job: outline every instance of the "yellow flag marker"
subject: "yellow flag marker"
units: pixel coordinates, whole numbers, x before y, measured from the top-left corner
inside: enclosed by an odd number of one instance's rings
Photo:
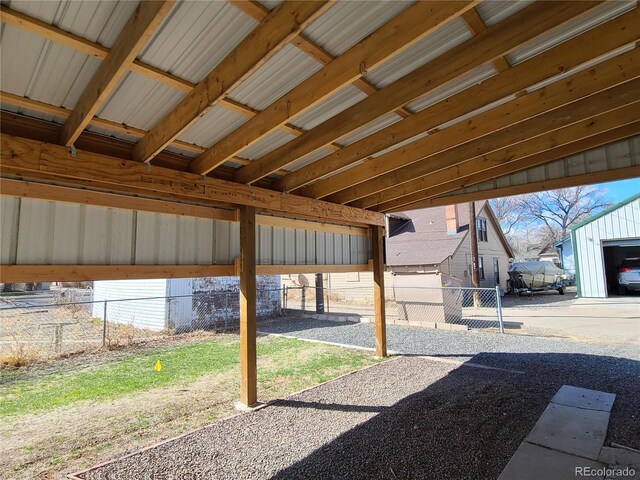
[[[158,372],[162,369],[162,365],[159,359],[155,362],[154,368],[156,372],[157,370]]]

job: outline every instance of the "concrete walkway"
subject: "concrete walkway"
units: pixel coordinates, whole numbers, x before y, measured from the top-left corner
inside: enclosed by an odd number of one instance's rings
[[[635,478],[637,460],[629,457],[627,466],[616,461],[612,464],[611,447],[602,453],[611,411],[615,398],[614,394],[564,385],[556,394],[529,434],[521,444],[501,474],[498,480],[536,480],[542,478],[549,480],[561,480],[571,478],[587,477],[601,479],[609,478],[619,472],[630,478]]]

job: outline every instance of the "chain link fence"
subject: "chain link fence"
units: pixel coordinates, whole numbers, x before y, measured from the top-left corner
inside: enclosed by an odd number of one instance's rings
[[[90,301],[90,292],[82,296],[67,294],[42,295],[30,301],[4,297],[0,311],[0,366],[19,366],[76,353],[102,349],[116,349],[194,331],[225,332],[237,330],[239,321],[239,291],[217,291],[199,294],[167,297],[154,297]],[[281,314],[281,289],[257,291],[260,318]]]
[[[501,296],[503,292],[498,288],[436,287],[391,287],[385,289],[385,300],[387,324],[391,324],[453,330],[467,330],[472,329],[493,330],[505,333],[502,318]],[[372,287],[360,287],[336,289],[309,287],[284,287],[283,292],[283,310],[289,315],[300,313],[327,320],[363,322],[372,322],[375,314]]]

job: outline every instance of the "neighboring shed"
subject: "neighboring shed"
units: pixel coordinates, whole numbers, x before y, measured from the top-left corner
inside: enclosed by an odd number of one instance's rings
[[[554,244],[553,246],[558,249],[558,253],[560,261],[560,266],[567,274],[570,279],[573,280],[575,279],[575,262],[573,246],[571,241],[571,237],[569,236]]]
[[[181,332],[209,328],[239,319],[239,277],[207,277],[199,278],[94,281],[94,294],[93,317],[104,319],[104,301],[108,301],[107,312],[107,321],[127,324],[140,328],[152,330],[174,329]],[[258,316],[270,316],[280,312],[280,275],[257,276],[257,290],[256,307]]]
[[[617,282],[617,269],[624,259],[630,257],[640,257],[640,193],[631,197],[601,212],[582,221],[571,228],[572,243],[575,254],[576,281],[578,288],[578,295],[584,297],[606,297],[619,293]]]

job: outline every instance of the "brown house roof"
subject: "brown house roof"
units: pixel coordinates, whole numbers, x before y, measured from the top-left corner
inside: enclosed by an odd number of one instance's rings
[[[459,228],[457,233],[448,235],[446,223],[445,206],[439,207],[401,212],[394,216],[396,220],[390,230],[386,243],[387,265],[392,266],[417,265],[438,265],[454,254],[468,233],[469,225],[469,214],[468,203],[458,205]],[[486,200],[475,202],[476,214],[483,213],[490,218],[500,235],[502,243],[509,255],[513,256],[512,250],[502,232],[495,216]]]

